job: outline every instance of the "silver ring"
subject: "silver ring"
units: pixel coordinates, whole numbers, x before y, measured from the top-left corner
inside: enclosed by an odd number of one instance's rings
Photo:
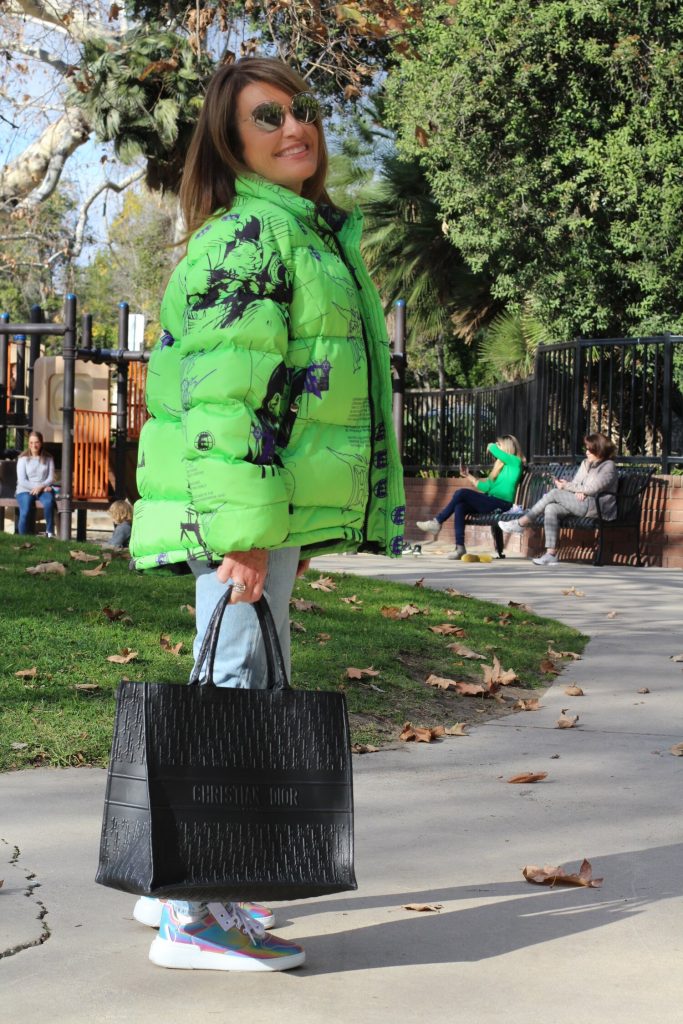
[[[244,582],[233,582],[233,590],[238,593],[245,593],[247,588]]]

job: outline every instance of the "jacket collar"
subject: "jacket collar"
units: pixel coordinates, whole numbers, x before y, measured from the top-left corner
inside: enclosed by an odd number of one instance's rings
[[[237,195],[250,197],[271,203],[287,211],[317,233],[322,234],[336,233],[343,241],[359,241],[362,226],[362,215],[357,207],[348,214],[323,204],[317,205],[312,201],[302,197],[282,186],[277,185],[255,174],[245,174],[236,179],[235,188]]]

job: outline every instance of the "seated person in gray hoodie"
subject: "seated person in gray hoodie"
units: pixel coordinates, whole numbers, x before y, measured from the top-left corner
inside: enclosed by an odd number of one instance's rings
[[[559,532],[562,520],[568,516],[597,517],[598,513],[595,495],[606,492],[600,501],[600,512],[604,520],[616,519],[617,512],[616,494],[618,479],[617,469],[613,459],[616,446],[602,433],[592,433],[585,437],[586,458],[581,464],[572,480],[554,480],[555,486],[518,520],[499,523],[500,529],[507,533],[523,533],[525,528],[532,526],[540,515],[544,515],[544,526],[546,549],[545,554],[532,560],[539,565],[549,565],[558,563],[557,550]]]

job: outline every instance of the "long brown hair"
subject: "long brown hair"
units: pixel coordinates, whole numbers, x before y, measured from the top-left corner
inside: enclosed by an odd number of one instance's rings
[[[584,443],[587,450],[598,457],[598,461],[604,461],[612,458],[615,453],[616,447],[610,439],[605,435],[601,433],[592,433],[584,436]]]
[[[243,59],[220,68],[210,80],[202,108],[187,155],[180,191],[180,202],[187,232],[191,233],[218,209],[231,207],[235,196],[235,179],[247,170],[242,161],[242,147],[236,118],[237,100],[242,89],[249,84],[263,82],[276,86],[292,96],[308,90],[308,85],[297,73],[280,60],[256,57]],[[319,138],[318,165],[315,174],[303,184],[302,196],[315,202],[331,202],[324,188],[329,163],[322,124],[319,119],[316,123]]]
[[[31,437],[35,437],[40,441],[41,447],[38,457],[43,465],[50,458],[49,453],[45,451],[44,440],[42,433],[36,430],[31,430],[27,439],[27,445]],[[20,453],[19,458],[26,457],[32,457],[28,447]]]

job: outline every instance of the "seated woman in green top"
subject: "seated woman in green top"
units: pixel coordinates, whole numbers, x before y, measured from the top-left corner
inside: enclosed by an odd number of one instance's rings
[[[504,435],[488,445],[487,449],[495,458],[494,466],[486,479],[478,480],[468,473],[467,477],[477,489],[463,488],[456,490],[446,507],[430,520],[416,522],[418,528],[437,537],[443,524],[450,516],[454,516],[456,549],[446,557],[459,560],[466,552],[464,541],[465,535],[465,519],[467,515],[495,511],[506,512],[512,507],[516,488],[522,473],[523,455],[519,441],[512,435]]]

